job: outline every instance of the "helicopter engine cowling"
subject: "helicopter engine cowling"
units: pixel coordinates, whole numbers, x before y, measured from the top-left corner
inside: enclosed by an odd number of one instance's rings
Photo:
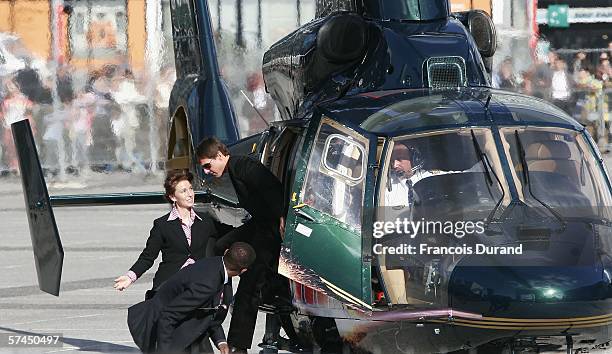
[[[305,90],[310,91],[316,89],[335,73],[342,71],[354,66],[364,55],[367,48],[368,36],[368,28],[366,22],[360,17],[355,14],[347,13],[333,15],[319,30],[317,36],[316,44],[311,62],[305,69],[306,73]]]
[[[344,14],[339,14],[334,16],[319,29],[317,39],[317,54],[323,59],[333,64],[343,64],[351,62],[362,57],[366,49],[367,41],[367,26],[364,20],[355,14],[348,13]]]
[[[343,96],[375,91],[429,87],[433,88],[469,86],[485,86],[489,84],[489,78],[478,46],[469,30],[458,19],[451,17],[425,21],[388,21],[363,17],[353,12],[341,12],[314,20],[274,44],[264,55],[262,69],[267,90],[275,101],[283,119],[303,118],[310,112],[313,105],[338,99]],[[441,80],[431,73],[454,78],[458,80]]]
[[[321,90],[330,77],[341,72],[349,71],[357,65],[365,55],[369,39],[369,27],[367,22],[355,13],[343,12],[315,20],[282,39],[271,47],[264,55],[262,69],[267,89],[275,100],[283,117],[287,119],[295,115],[305,96],[316,90]]]

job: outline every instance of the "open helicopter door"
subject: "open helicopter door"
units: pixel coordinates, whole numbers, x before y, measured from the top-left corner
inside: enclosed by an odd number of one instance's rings
[[[27,119],[10,124],[18,157],[26,206],[39,286],[42,291],[58,296],[59,292],[64,254],[45,182],[30,125]]]
[[[374,183],[374,172],[369,172],[368,159],[376,159],[376,140],[359,133],[324,116],[319,122],[312,120],[301,154],[302,158],[296,162],[296,174],[287,218],[280,273],[293,280],[330,296],[349,306],[365,311],[371,310],[371,286],[370,263],[363,260],[364,243],[363,238],[365,205],[372,205],[365,200],[372,197],[372,191],[367,191],[366,186]]]

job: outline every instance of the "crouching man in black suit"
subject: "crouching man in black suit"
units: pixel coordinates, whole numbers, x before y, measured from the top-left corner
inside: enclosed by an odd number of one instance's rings
[[[232,244],[222,257],[214,257],[202,259],[176,273],[163,284],[153,298],[132,306],[128,310],[128,326],[135,343],[145,353],[156,352],[167,353],[188,352],[194,350],[213,353],[208,337],[213,341],[222,354],[229,354],[229,348],[221,325],[227,313],[227,307],[232,297],[231,277],[243,274],[255,259],[255,252],[251,246],[243,242],[237,242]],[[204,346],[197,349],[193,346]]]

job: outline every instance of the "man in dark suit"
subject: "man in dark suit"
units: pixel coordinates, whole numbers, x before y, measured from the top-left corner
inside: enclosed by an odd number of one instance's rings
[[[251,216],[247,222],[217,240],[215,247],[217,253],[223,252],[232,242],[241,241],[251,244],[255,250],[257,257],[252,267],[241,278],[236,295],[233,314],[228,335],[228,340],[235,353],[245,353],[252,343],[258,308],[259,293],[266,285],[266,280],[278,266],[281,240],[281,235],[284,231],[284,207],[281,182],[260,162],[245,156],[230,156],[228,148],[216,138],[212,137],[203,140],[198,147],[197,155],[205,173],[218,178],[227,172],[231,180],[240,204]]]
[[[222,257],[213,257],[200,260],[176,273],[165,282],[153,298],[132,306],[128,310],[128,326],[135,343],[145,353],[153,352],[172,353],[189,351],[194,346],[205,346],[196,350],[213,353],[208,339],[209,335],[222,354],[228,354],[229,350],[221,324],[227,313],[227,306],[231,300],[231,277],[244,273],[255,259],[255,252],[251,246],[242,242],[233,243]],[[221,297],[225,305],[221,305]]]

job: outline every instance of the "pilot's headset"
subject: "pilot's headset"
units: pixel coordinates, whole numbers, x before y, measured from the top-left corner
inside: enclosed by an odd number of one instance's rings
[[[417,171],[423,168],[424,164],[424,160],[421,153],[420,152],[417,148],[411,146],[407,146],[407,147],[411,153],[411,162],[412,166],[411,171],[413,174]]]

